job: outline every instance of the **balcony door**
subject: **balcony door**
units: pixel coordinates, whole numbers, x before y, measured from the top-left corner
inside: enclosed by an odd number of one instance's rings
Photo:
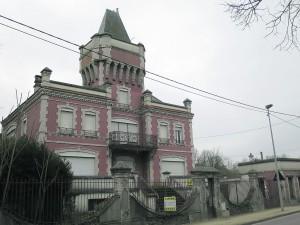
[[[118,138],[121,143],[138,143],[138,125],[135,123],[130,123],[123,121],[112,121],[111,124],[111,131],[113,131],[117,132]]]

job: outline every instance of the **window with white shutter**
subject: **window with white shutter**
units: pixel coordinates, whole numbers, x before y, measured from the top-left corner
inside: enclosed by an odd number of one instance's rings
[[[184,159],[175,157],[172,157],[168,158],[163,158],[160,163],[161,173],[168,171],[172,174],[169,175],[178,176],[186,175],[186,164]]]
[[[74,134],[73,117],[73,110],[65,109],[61,109],[60,116],[59,132],[62,134],[67,135],[72,135]]]
[[[168,125],[165,123],[160,123],[159,130],[159,137],[160,143],[164,144],[168,144],[169,143],[168,132]]]
[[[62,110],[61,112],[61,116],[60,127],[65,128],[73,128],[73,111]]]
[[[128,91],[126,90],[119,90],[119,103],[128,105]]]
[[[84,124],[84,135],[86,136],[90,136],[94,137],[97,136],[96,119],[96,114],[91,112],[87,112],[85,113]]]

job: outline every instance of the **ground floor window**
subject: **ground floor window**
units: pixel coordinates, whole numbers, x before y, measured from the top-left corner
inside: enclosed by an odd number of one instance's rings
[[[98,163],[97,157],[98,157],[96,153],[91,152],[91,153],[83,151],[59,151],[58,154],[67,161],[71,164],[71,169],[73,173],[74,176],[94,176],[98,174],[97,167],[98,169],[97,161]]]
[[[181,158],[171,157],[169,158],[165,158],[161,159],[161,163],[160,167],[161,173],[162,175],[162,173],[167,171],[171,173],[170,175],[173,176],[181,176],[186,175],[186,169],[185,160]]]

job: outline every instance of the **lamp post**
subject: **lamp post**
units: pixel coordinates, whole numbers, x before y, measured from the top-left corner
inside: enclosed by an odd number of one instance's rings
[[[271,135],[272,143],[273,147],[273,151],[275,166],[277,182],[278,188],[279,196],[281,211],[284,211],[283,201],[282,196],[282,192],[280,182],[279,172],[278,168],[277,159],[275,148],[274,142],[272,129],[270,115],[269,109],[274,105],[270,104],[268,105],[265,106],[265,107],[267,110],[267,115],[269,119],[269,123]]]

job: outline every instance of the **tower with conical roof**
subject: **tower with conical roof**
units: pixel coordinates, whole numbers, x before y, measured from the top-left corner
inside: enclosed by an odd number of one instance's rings
[[[91,37],[91,39],[87,44],[80,47],[80,71],[82,78],[82,85],[86,87],[91,87],[95,88],[100,87],[108,83],[112,83],[112,89],[113,97],[117,100],[118,96],[116,96],[118,88],[123,87],[129,91],[133,91],[137,94],[141,94],[143,90],[145,70],[145,56],[144,58],[145,49],[142,44],[132,44],[118,12],[107,9],[104,16],[98,32]]]

